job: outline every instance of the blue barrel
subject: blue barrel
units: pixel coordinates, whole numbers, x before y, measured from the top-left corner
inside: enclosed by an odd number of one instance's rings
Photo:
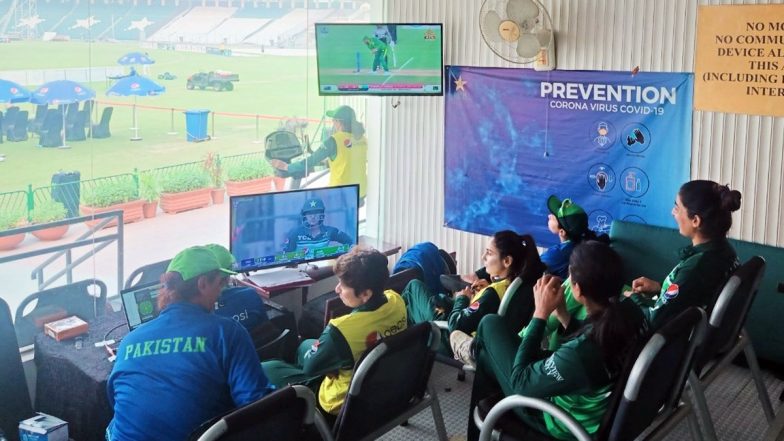
[[[205,141],[209,139],[207,132],[208,124],[208,116],[210,111],[206,109],[189,109],[184,112],[186,117],[186,138],[188,142],[198,142]]]

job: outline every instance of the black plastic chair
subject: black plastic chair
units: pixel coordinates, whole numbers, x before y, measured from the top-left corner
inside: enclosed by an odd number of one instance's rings
[[[48,109],[41,127],[39,131],[39,146],[44,147],[55,147],[63,145],[62,133],[63,127],[63,120],[61,110],[52,108],[54,109]]]
[[[86,136],[85,127],[87,123],[88,118],[88,114],[83,111],[78,111],[69,124],[68,124],[65,132],[67,141],[84,141],[87,139]]]
[[[102,281],[95,279],[88,279],[70,284],[48,289],[34,293],[25,298],[16,310],[15,319],[15,326],[19,347],[33,344],[35,335],[42,330],[45,323],[69,316],[75,315],[86,321],[104,314],[106,306],[107,287]],[[32,302],[36,302],[32,310],[25,312]]]
[[[166,271],[172,259],[165,260],[145,265],[133,271],[126,280],[124,285],[124,289],[128,289],[147,284],[159,282],[161,277]]]
[[[66,106],[66,125],[68,126],[72,125],[78,116],[79,108],[79,102],[74,102],[76,103],[71,103]]]
[[[513,432],[521,430],[522,422],[517,418],[506,414],[510,410],[522,407],[532,407],[551,414],[565,424],[578,440],[624,441],[635,439],[660,439],[674,427],[672,416],[678,409],[690,406],[680,400],[688,373],[692,368],[697,347],[704,341],[706,330],[705,311],[693,306],[679,315],[666,324],[648,340],[637,356],[631,358],[634,362],[628,362],[617,382],[602,422],[596,434],[592,437],[568,414],[548,401],[529,397],[515,396],[507,397],[496,404],[481,400],[473,414],[474,423],[481,428],[480,440],[488,441],[497,429],[501,428],[501,439],[521,439]],[[692,438],[700,439],[696,419],[692,413],[688,413]],[[537,433],[524,439],[551,440],[547,435]],[[651,426],[652,430],[637,438]]]
[[[756,387],[759,400],[768,422],[774,421],[774,412],[764,383],[750,338],[744,327],[750,307],[753,302],[764,274],[766,263],[762,257],[754,256],[737,269],[725,284],[714,305],[708,322],[707,335],[704,343],[698,350],[694,369],[689,374],[688,383],[694,397],[695,409],[701,419],[706,438],[710,441],[716,441],[717,437],[707,404],[704,391],[739,354],[743,352]],[[674,417],[683,418],[680,413]]]
[[[16,116],[21,109],[17,106],[12,106],[7,109],[4,116],[4,120],[3,133],[5,134],[9,132],[13,127],[16,121]]]
[[[102,114],[100,121],[97,125],[93,125],[91,129],[91,137],[97,139],[108,138],[111,136],[110,127],[110,122],[113,111],[113,107],[107,107],[103,109]]]
[[[317,434],[324,440],[330,439],[329,429],[320,414],[316,411],[315,404],[316,399],[312,391],[305,386],[295,385],[280,389],[254,402],[207,423],[192,433],[188,440],[195,441],[230,441],[267,439],[284,441],[291,440],[312,439]]]
[[[27,128],[28,120],[28,111],[17,111],[14,116],[13,125],[9,125],[6,131],[7,140],[13,142],[20,142],[28,139],[28,132]]]
[[[29,124],[29,132],[38,134],[42,126],[47,113],[48,107],[46,104],[36,105],[36,110],[34,118]]]
[[[0,398],[0,428],[11,441],[19,441],[18,425],[20,421],[32,417],[34,413],[25,377],[16,334],[9,307],[4,300],[0,298],[0,361]]]
[[[336,441],[373,440],[406,421],[426,408],[431,408],[439,441],[447,441],[446,432],[436,391],[428,385],[441,332],[431,323],[421,323],[381,340],[365,352],[356,364],[349,390],[332,432]]]

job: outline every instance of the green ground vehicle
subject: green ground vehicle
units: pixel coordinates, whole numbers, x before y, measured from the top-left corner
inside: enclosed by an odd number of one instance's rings
[[[219,91],[232,91],[234,88],[233,82],[239,81],[239,75],[234,73],[218,71],[212,71],[208,73],[202,72],[196,73],[188,77],[186,87],[188,90],[192,90],[196,88],[202,90],[209,88]]]

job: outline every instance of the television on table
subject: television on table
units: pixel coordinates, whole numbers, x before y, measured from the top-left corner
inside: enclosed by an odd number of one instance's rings
[[[443,94],[443,56],[442,23],[373,23],[369,24],[341,23],[316,23],[315,27],[319,89],[320,95],[380,95],[384,96],[407,95],[429,95],[438,96]]]
[[[236,261],[233,270],[244,273],[276,267],[336,258],[350,250],[358,242],[359,186],[351,185],[230,197],[230,250]]]

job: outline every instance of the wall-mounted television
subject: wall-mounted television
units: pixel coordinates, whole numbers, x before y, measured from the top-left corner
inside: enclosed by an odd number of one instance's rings
[[[240,272],[247,272],[275,267],[335,258],[349,251],[358,242],[359,186],[351,185],[230,197],[230,250],[236,261],[233,270]]]
[[[443,51],[442,24],[426,23],[373,23],[369,24],[341,23],[315,23],[319,91],[320,95],[379,95],[383,96],[406,95],[430,95],[437,96],[443,94]]]

